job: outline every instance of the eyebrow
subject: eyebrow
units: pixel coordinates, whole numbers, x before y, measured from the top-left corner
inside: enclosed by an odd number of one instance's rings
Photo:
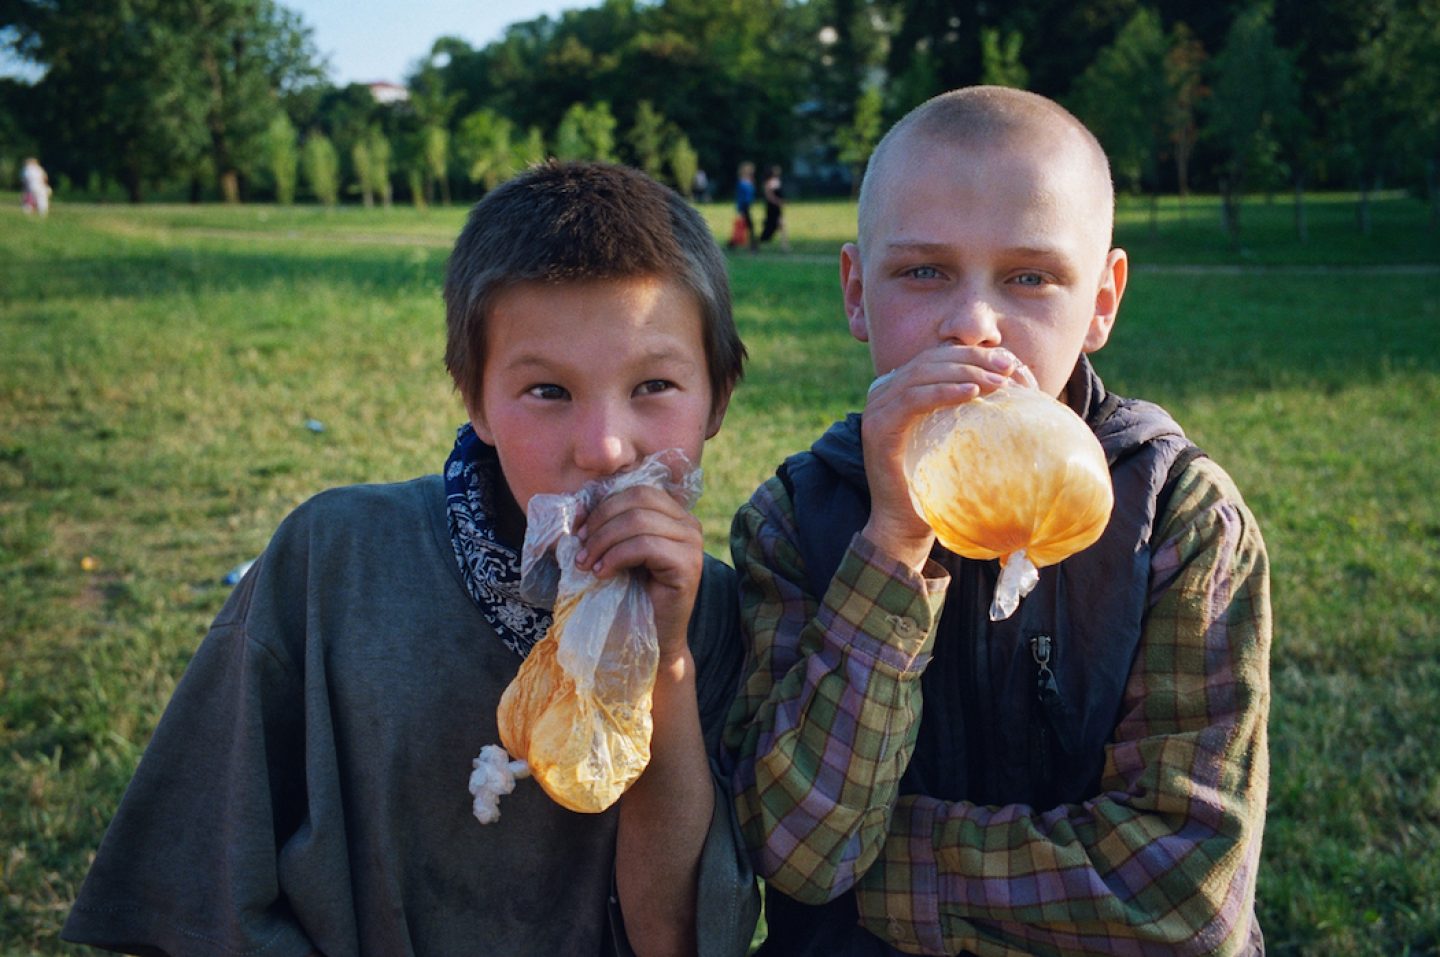
[[[947,243],[934,243],[916,240],[896,240],[885,244],[884,249],[885,253],[915,253],[933,255],[945,254],[952,250],[952,245]],[[1067,254],[1058,246],[1019,246],[1007,248],[1001,251],[1008,255],[1017,255],[1035,258],[1063,258]]]
[[[560,372],[566,371],[570,363],[558,363],[551,358],[539,353],[524,353],[515,357],[503,367],[505,371],[518,371],[523,372],[533,370],[545,372],[555,371]],[[671,361],[698,368],[704,366],[704,361],[699,361],[685,349],[663,347],[648,350],[635,358],[638,363]]]

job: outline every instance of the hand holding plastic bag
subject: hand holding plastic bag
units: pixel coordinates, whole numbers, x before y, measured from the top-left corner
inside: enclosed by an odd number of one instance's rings
[[[477,816],[484,824],[499,819],[498,796],[512,791],[516,777],[533,776],[551,799],[573,811],[595,813],[610,807],[648,765],[651,733],[651,701],[659,653],[653,608],[640,572],[624,572],[603,581],[575,566],[574,556],[581,548],[575,532],[593,507],[610,494],[643,485],[662,488],[688,509],[700,498],[701,474],[678,449],[651,454],[636,469],[592,482],[573,494],[533,496],[527,510],[527,530],[522,552],[522,596],[536,604],[553,603],[553,622],[545,637],[536,643],[502,697],[496,714],[505,750],[488,745],[475,760],[470,784]]]
[[[990,394],[930,414],[915,429],[904,461],[913,503],[945,548],[970,559],[1001,559],[1002,569],[990,611],[991,620],[1007,619],[1038,581],[1038,568],[1053,564],[1093,544],[1105,530],[1113,504],[1113,492],[1105,455],[1091,429],[1069,407],[1040,391],[1028,369],[1020,368],[1021,377]]]

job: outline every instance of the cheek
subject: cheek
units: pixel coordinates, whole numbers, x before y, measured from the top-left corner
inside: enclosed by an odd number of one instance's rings
[[[669,448],[679,448],[695,465],[700,462],[706,437],[712,423],[710,403],[707,396],[704,401],[686,402],[684,409],[676,409],[661,426],[645,430],[645,437],[636,443],[647,455]]]
[[[522,455],[516,455],[515,450],[506,448],[499,451],[499,459],[502,476],[512,496],[522,513],[526,510],[529,498],[539,490],[534,486],[526,458]]]
[[[924,334],[916,323],[901,324],[889,323],[877,328],[872,325],[869,347],[876,372],[882,374],[903,365],[921,352],[939,342],[938,336]]]

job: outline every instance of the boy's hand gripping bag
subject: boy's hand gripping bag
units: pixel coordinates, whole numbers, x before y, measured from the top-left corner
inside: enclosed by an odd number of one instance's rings
[[[643,484],[664,489],[688,509],[700,498],[701,469],[692,466],[679,450],[672,449],[648,456],[636,469],[589,483],[573,494],[533,496],[527,510],[527,529],[522,551],[522,596],[535,604],[553,604],[553,623],[532,649],[501,698],[496,714],[504,749],[490,744],[476,757],[470,783],[476,817],[484,824],[499,820],[498,796],[512,792],[517,777],[532,776],[553,801],[576,812],[597,813],[611,806],[644,769],[650,759],[651,702],[659,655],[653,610],[641,573],[630,570],[603,581],[575,566],[574,557],[581,547],[574,533],[584,516],[607,495]]]
[[[982,560],[998,558],[1003,566],[990,609],[991,620],[1007,619],[1038,581],[1038,568],[1054,564],[1096,542],[1107,525],[1113,505],[1113,489],[1103,450],[1089,426],[1066,405],[1040,391],[1028,369],[1021,368],[1022,381],[1014,380],[990,394],[930,414],[917,426],[905,455],[905,468],[913,503],[945,548],[962,556]]]

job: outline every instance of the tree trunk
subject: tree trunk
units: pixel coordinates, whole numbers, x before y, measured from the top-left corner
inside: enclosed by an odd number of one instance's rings
[[[1430,202],[1430,224],[1432,228],[1440,228],[1440,184],[1436,181],[1440,178],[1437,174],[1437,160],[1433,157],[1426,162],[1426,180],[1427,192]]]
[[[240,202],[240,191],[238,175],[234,169],[222,171],[219,178],[219,183],[223,199],[226,204],[234,205]]]
[[[141,178],[136,170],[127,168],[122,171],[121,176],[124,188],[126,192],[128,201],[132,204],[140,204],[143,199],[143,190]]]
[[[1227,181],[1222,184],[1222,219],[1225,232],[1233,245],[1238,245],[1240,232],[1239,216],[1240,212],[1240,201],[1238,192],[1231,182]]]
[[[1308,241],[1308,232],[1307,211],[1305,205],[1303,176],[1297,175],[1294,180],[1294,199],[1295,227],[1298,240],[1302,245]]]

